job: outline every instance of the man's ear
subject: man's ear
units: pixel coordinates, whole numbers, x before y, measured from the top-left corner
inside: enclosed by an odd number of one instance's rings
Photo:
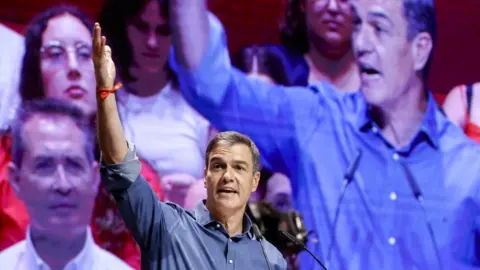
[[[98,192],[101,181],[101,177],[99,167],[99,165],[97,161],[93,161],[95,162],[92,162],[92,189],[93,193],[97,194]]]
[[[20,174],[19,176],[20,171],[18,167],[12,162],[9,162],[8,167],[8,176],[9,182],[12,188],[20,199],[21,195],[19,194],[21,193],[20,184]]]
[[[255,173],[253,177],[253,181],[252,192],[255,192],[257,190],[259,183],[261,174],[260,171],[259,171],[255,172]]]
[[[423,70],[427,64],[433,49],[433,42],[432,38],[430,34],[426,32],[421,32],[416,36],[412,42],[412,54],[414,66],[415,70],[418,72]]]
[[[204,187],[207,188],[206,176],[207,174],[207,168],[204,168],[204,175],[203,179]]]

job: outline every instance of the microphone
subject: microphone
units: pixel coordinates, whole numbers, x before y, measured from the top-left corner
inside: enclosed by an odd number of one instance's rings
[[[406,174],[408,183],[415,198],[418,202],[422,209],[425,219],[426,224],[435,252],[440,270],[442,270],[443,266],[437,242],[436,241],[434,232],[430,221],[428,217],[424,203],[424,199],[423,194],[420,189],[419,186],[407,164],[404,162],[400,162]]]
[[[340,207],[344,197],[347,188],[349,184],[353,181],[355,173],[358,167],[360,160],[362,156],[362,152],[359,148],[353,160],[349,165],[344,176],[343,182],[336,206],[331,236],[329,246],[327,253],[327,264],[330,264],[331,255],[336,236],[336,227],[338,222]]]
[[[257,225],[256,224],[252,224],[252,229],[256,239],[260,242],[261,248],[268,266],[268,269],[271,270],[273,270],[272,269],[267,256],[266,251],[265,249],[262,241],[264,238],[259,229]]]
[[[326,266],[311,252],[308,248],[299,241],[292,235],[287,232],[283,231],[280,231],[282,234],[294,243],[302,248],[302,249],[307,251],[320,265],[324,270],[327,270]]]

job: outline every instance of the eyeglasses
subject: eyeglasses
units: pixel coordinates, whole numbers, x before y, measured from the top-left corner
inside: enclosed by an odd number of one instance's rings
[[[40,51],[42,59],[52,64],[57,65],[63,65],[68,63],[69,55],[70,53],[74,53],[78,64],[90,63],[92,58],[92,49],[91,45],[83,42],[77,42],[72,46],[67,46],[59,41],[51,41],[41,47]]]

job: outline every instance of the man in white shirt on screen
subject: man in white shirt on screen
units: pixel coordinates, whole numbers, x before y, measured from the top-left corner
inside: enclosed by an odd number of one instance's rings
[[[0,23],[0,38],[1,42],[0,49],[0,130],[4,130],[8,127],[8,123],[13,117],[19,102],[18,87],[20,72],[24,50],[24,37],[13,30],[5,26]]]
[[[26,240],[20,242],[0,253],[0,269],[5,270],[21,269],[30,270],[48,270],[52,269],[77,270],[126,270],[132,269],[121,260],[95,244],[89,227],[94,203],[100,181],[98,166],[94,158],[94,135],[80,110],[66,103],[54,100],[41,100],[28,103],[19,109],[17,118],[12,125],[13,140],[12,161],[9,165],[9,179],[18,197],[25,203],[30,219],[30,225],[27,231]]]

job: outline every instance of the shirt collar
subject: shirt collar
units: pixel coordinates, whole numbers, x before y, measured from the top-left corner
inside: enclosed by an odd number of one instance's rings
[[[89,269],[93,269],[93,265],[94,251],[93,252],[94,244],[91,229],[87,227],[86,237],[84,245],[82,249],[79,254],[72,259],[66,266],[63,270],[74,270]],[[26,237],[26,254],[28,269],[51,269],[42,259],[37,252],[32,241],[30,233],[30,229],[28,227]]]
[[[194,215],[198,223],[205,227],[215,223],[217,223],[217,222],[211,215],[205,204],[207,200],[204,200],[198,204],[195,208],[194,211]],[[252,225],[252,221],[251,220],[246,213],[245,215],[244,213],[243,226],[243,234],[247,234],[247,236],[251,239],[253,239]]]
[[[438,148],[439,142],[439,131],[442,125],[446,122],[441,120],[444,118],[442,111],[439,109],[438,105],[430,91],[428,91],[427,106],[423,121],[420,128],[419,132],[423,133],[432,145],[434,148]],[[370,108],[363,98],[363,104],[360,105],[360,113],[358,114],[357,121],[358,127],[361,131],[365,131],[369,128],[371,128],[376,125],[373,121],[370,114]]]

